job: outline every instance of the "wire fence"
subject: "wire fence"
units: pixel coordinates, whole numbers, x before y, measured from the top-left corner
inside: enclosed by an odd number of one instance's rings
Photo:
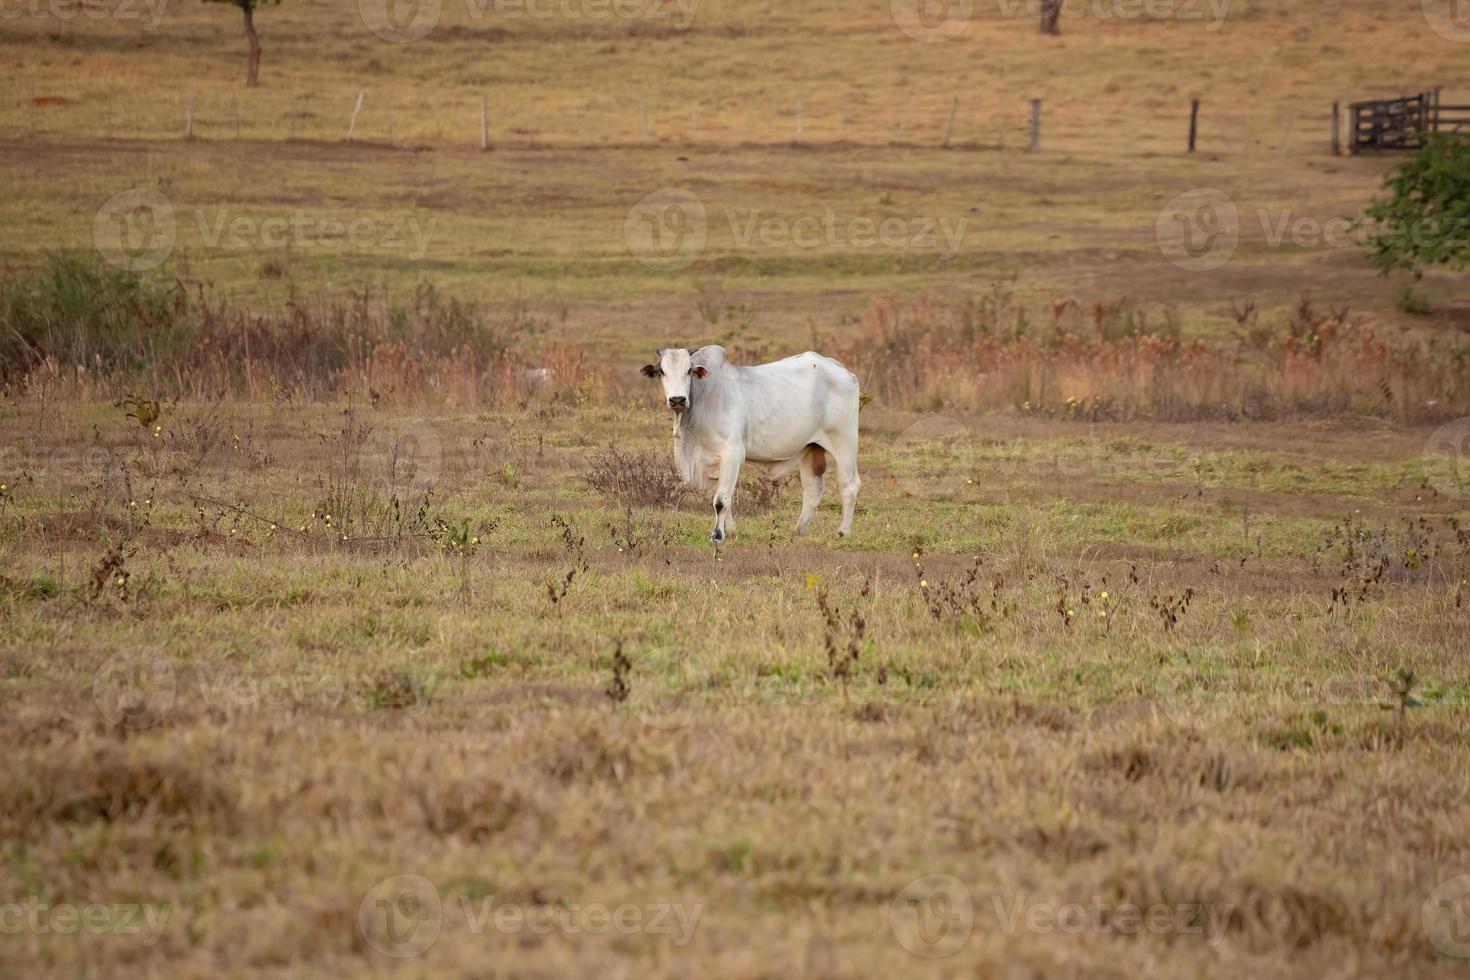
[[[183,83],[166,92],[101,85],[76,75],[12,75],[3,85],[18,96],[0,103],[0,138],[11,140],[145,140],[358,141],[403,148],[475,148],[503,146],[903,146],[965,150],[1039,150],[1062,153],[1178,153],[1187,150],[1191,108],[1188,98],[1162,98],[1154,92],[1110,92],[1085,100],[1045,99],[1034,122],[1031,99],[1008,93],[924,92],[903,103],[874,108],[860,94],[815,92],[787,96],[698,101],[655,95],[601,95],[582,98],[544,98],[531,87],[522,91],[392,87],[320,92]],[[1332,152],[1332,106],[1212,103],[1206,98],[1199,115],[1199,152],[1280,152],[1304,155]]]

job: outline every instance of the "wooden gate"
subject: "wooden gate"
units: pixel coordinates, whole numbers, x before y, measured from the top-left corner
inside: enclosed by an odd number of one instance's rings
[[[1430,133],[1470,134],[1470,105],[1442,105],[1438,90],[1396,99],[1365,101],[1350,104],[1352,120],[1349,149],[1354,153],[1369,150],[1417,149],[1423,146]]]

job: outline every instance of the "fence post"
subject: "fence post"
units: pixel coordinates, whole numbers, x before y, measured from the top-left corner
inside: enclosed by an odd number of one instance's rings
[[[193,139],[193,133],[194,97],[194,92],[191,87],[186,94],[185,131],[184,135],[186,140]]]
[[[1200,101],[1197,97],[1192,99],[1190,123],[1188,152],[1194,153],[1196,149],[1197,125]]]
[[[795,134],[794,143],[800,145],[803,141],[803,120],[804,100],[802,96],[797,96],[795,104]]]
[[[951,108],[949,113],[944,131],[942,146],[946,148],[950,145],[958,103],[958,96],[955,96],[952,100]]]
[[[1341,117],[1340,102],[1334,101],[1332,108],[1332,155],[1336,156],[1341,154],[1341,137],[1340,133]]]
[[[349,127],[346,138],[349,142],[353,141],[355,132],[355,126],[365,98],[365,92],[360,92],[350,119]]]
[[[1041,106],[1042,102],[1041,98],[1032,98],[1031,103],[1030,130],[1030,152],[1039,152],[1040,146]]]
[[[481,103],[481,150],[486,152],[489,148],[488,131],[488,95],[482,92]]]

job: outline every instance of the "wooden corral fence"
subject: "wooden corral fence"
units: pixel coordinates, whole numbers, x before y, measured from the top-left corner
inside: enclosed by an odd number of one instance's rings
[[[1458,133],[1470,135],[1470,105],[1445,105],[1441,103],[1439,90],[1396,99],[1364,101],[1350,104],[1351,120],[1348,149],[1353,153],[1369,150],[1417,149],[1423,146],[1428,135],[1435,133]]]

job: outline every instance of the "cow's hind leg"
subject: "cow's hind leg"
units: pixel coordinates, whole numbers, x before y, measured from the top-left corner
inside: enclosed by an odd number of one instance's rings
[[[823,495],[823,476],[826,466],[826,453],[820,446],[811,443],[803,451],[800,458],[800,473],[803,492],[802,507],[795,529],[796,534],[801,534],[806,531]]]
[[[728,450],[721,455],[718,480],[713,503],[716,515],[716,525],[710,539],[717,542],[722,541],[735,529],[732,513],[733,496],[743,458],[743,454],[737,450],[732,451]]]
[[[839,440],[831,448],[836,469],[837,481],[842,503],[842,518],[838,533],[839,537],[847,537],[851,532],[856,501],[861,484],[857,468],[857,439],[855,431],[850,437]]]

